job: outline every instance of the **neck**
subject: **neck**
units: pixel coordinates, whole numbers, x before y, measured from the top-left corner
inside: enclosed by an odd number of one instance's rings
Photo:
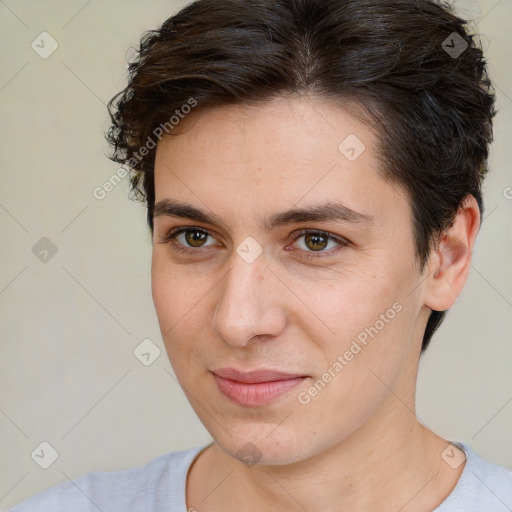
[[[366,511],[399,510],[403,512],[419,512],[433,510],[446,498],[458,481],[463,467],[453,470],[442,460],[441,453],[448,443],[418,423],[413,409],[401,402],[391,393],[388,400],[379,413],[353,434],[339,443],[309,458],[290,465],[266,465],[248,466],[230,456],[215,444],[205,451],[202,472],[199,466],[195,472],[195,481],[203,481],[200,492],[197,486],[187,496],[188,502],[202,512],[213,510],[296,511],[321,512],[347,510]]]

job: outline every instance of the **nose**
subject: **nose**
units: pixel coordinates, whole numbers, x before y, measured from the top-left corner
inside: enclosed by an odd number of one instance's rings
[[[217,304],[211,322],[212,327],[222,338],[225,342],[235,347],[243,347],[252,339],[256,337],[261,338],[278,336],[284,330],[287,320],[284,306],[282,301],[285,296],[282,284],[267,265],[264,254],[260,255],[255,261],[248,263],[241,258],[238,254],[234,253],[231,262],[231,269],[221,281],[218,286]]]

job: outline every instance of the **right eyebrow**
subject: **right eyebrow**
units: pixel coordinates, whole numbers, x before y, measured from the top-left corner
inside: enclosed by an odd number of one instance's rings
[[[163,199],[149,209],[149,215],[153,218],[160,216],[169,216],[195,220],[196,221],[220,226],[229,231],[229,229],[222,219],[218,216],[214,214],[208,213],[190,204],[170,199]]]
[[[310,222],[323,222],[328,221],[358,224],[364,227],[370,227],[374,225],[374,218],[370,216],[351,209],[339,203],[327,203],[292,209],[274,214],[262,221],[262,226],[268,231],[288,224]],[[160,216],[169,216],[190,219],[201,222],[222,227],[227,231],[231,231],[223,219],[215,214],[204,211],[190,204],[171,199],[163,199],[150,208],[150,214],[152,218]]]

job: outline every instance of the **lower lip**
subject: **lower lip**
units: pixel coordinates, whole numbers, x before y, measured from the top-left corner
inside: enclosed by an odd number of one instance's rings
[[[292,379],[250,384],[226,379],[215,374],[213,374],[219,390],[227,397],[234,402],[240,405],[250,407],[257,407],[270,403],[283,394],[289,391],[305,380],[307,377],[292,378]]]

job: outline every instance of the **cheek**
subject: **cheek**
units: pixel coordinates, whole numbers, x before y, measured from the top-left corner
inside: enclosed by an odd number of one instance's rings
[[[170,358],[172,350],[177,349],[176,342],[181,339],[176,333],[180,331],[181,325],[186,318],[187,309],[190,310],[188,306],[187,291],[188,287],[185,284],[183,278],[178,274],[176,266],[167,265],[163,256],[154,250],[153,254],[151,275],[152,277],[152,296],[164,344]],[[169,342],[174,339],[173,343]]]
[[[377,410],[389,394],[389,388],[403,370],[408,356],[408,346],[412,335],[413,311],[405,306],[391,291],[387,292],[377,289],[371,293],[368,289],[365,294],[360,290],[353,290],[353,302],[342,299],[337,303],[345,308],[332,320],[336,336],[326,336],[322,341],[321,351],[323,363],[310,387],[299,397],[305,416],[305,421],[312,421],[317,429],[324,422],[329,422],[335,431],[344,436],[348,435],[370,418]],[[306,416],[315,420],[307,420]]]
[[[313,311],[318,311],[324,325],[324,336],[314,336],[310,334],[311,339],[316,341],[318,348],[323,354],[324,364],[330,367],[341,355],[353,368],[363,364],[367,367],[371,364],[379,368],[384,360],[394,368],[393,353],[398,366],[411,339],[414,311],[406,311],[405,304],[410,302],[411,296],[407,297],[412,285],[412,275],[391,266],[385,268],[381,266],[378,270],[368,268],[364,271],[351,274],[346,273],[342,278],[332,280],[330,285],[314,287],[314,293],[309,292],[308,303]],[[311,328],[302,327],[311,333]]]
[[[361,330],[373,324],[379,319],[379,315],[389,309],[398,298],[399,292],[394,281],[390,281],[389,270],[379,269],[368,268],[346,269],[339,272],[332,271],[322,275],[315,276],[315,280],[297,280],[294,286],[297,295],[301,296],[312,312],[318,312],[318,317],[323,320],[326,330],[339,339],[355,335]]]
[[[152,259],[151,279],[152,289],[152,296],[155,308],[162,333],[172,325],[176,310],[177,281],[176,276],[171,272],[166,267],[163,263],[162,259],[154,249]]]
[[[165,248],[156,248],[153,250],[151,274],[152,290],[152,295],[160,326],[162,330],[169,329],[193,307],[195,297],[193,291],[197,289],[200,282],[197,278],[195,279],[191,278],[186,267],[169,263],[168,259],[165,253]]]
[[[204,327],[206,296],[210,288],[204,277],[182,266],[169,264],[164,255],[154,252],[152,262],[152,295],[163,341],[169,358],[174,369],[178,366],[187,366],[191,364],[191,359],[197,356],[201,350],[197,345],[201,338],[199,333],[204,332]]]

